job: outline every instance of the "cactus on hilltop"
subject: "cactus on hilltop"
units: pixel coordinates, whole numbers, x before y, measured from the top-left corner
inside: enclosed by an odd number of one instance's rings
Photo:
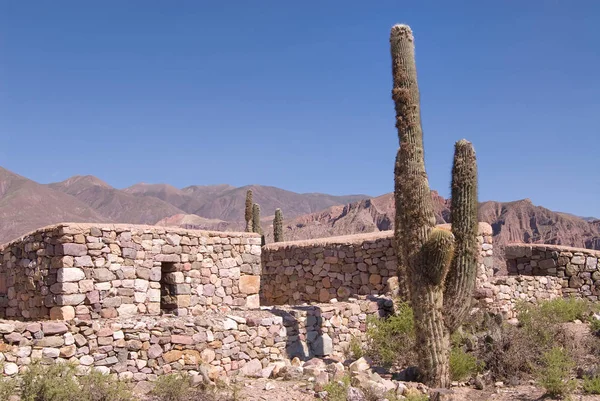
[[[273,226],[274,242],[280,242],[284,241],[283,236],[283,216],[282,212],[280,208],[275,209],[275,214],[273,222]]]
[[[425,167],[420,109],[420,99],[414,55],[414,39],[411,28],[406,25],[396,25],[391,29],[390,40],[392,61],[393,83],[392,97],[395,103],[396,123],[400,144],[395,161],[395,198],[396,212],[395,245],[398,258],[398,272],[401,291],[408,292],[410,302],[414,311],[420,378],[431,387],[448,387],[450,383],[449,374],[449,364],[450,336],[460,325],[469,310],[475,281],[477,254],[477,167],[474,149],[469,141],[463,140],[456,142],[452,172],[451,231],[435,228],[435,216]]]
[[[252,190],[248,190],[246,194],[245,209],[246,232],[253,232],[253,194]]]

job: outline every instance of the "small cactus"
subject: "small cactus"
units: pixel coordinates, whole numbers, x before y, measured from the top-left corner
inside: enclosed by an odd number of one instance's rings
[[[273,226],[274,242],[280,242],[284,241],[283,236],[283,215],[281,209],[277,208],[275,212],[275,214],[273,222]]]
[[[260,222],[260,206],[254,202],[253,206],[253,210],[252,223],[253,231],[254,233],[258,233],[262,235],[263,233]]]
[[[246,194],[245,209],[246,232],[253,232],[253,194],[252,190],[248,190]]]
[[[452,173],[451,232],[435,227],[435,217],[424,160],[423,141],[420,111],[420,99],[414,55],[414,39],[411,28],[406,25],[397,25],[392,28],[390,38],[392,60],[393,84],[392,96],[395,103],[397,129],[400,143],[395,162],[395,245],[398,258],[398,269],[400,292],[408,293],[414,313],[419,369],[422,379],[429,387],[448,387],[450,383],[449,372],[450,335],[458,328],[469,311],[475,282],[477,253],[477,169],[474,149],[468,141],[463,140],[456,142]]]

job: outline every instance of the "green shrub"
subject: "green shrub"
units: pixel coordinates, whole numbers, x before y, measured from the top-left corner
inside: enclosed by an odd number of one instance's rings
[[[15,379],[3,377],[0,377],[0,400],[8,400],[12,396],[17,394],[17,391]]]
[[[22,401],[80,401],[83,397],[77,380],[75,376],[75,365],[64,363],[56,363],[49,365],[44,365],[37,361],[28,366],[21,378],[21,397]]]
[[[374,316],[370,316],[367,321],[367,330],[368,346],[365,353],[375,361],[381,363],[384,367],[389,367],[395,364],[402,365],[406,365],[414,361],[415,355],[415,338],[413,312],[409,305],[403,301],[397,304],[397,310],[395,314],[383,319]]]
[[[590,319],[590,329],[592,332],[592,333],[596,334],[600,333],[600,319],[599,319],[594,318]]]
[[[337,381],[332,381],[325,385],[323,389],[327,392],[327,401],[346,401],[347,393],[348,389],[350,386],[350,375],[345,375],[341,380]]]
[[[600,394],[600,376],[596,376],[592,377],[584,377],[583,382],[583,389],[586,393],[591,394]]]
[[[185,375],[177,373],[178,374],[172,374],[159,376],[155,383],[154,387],[151,393],[158,401],[187,401],[193,396],[195,391],[193,387],[191,386],[189,377]]]
[[[116,380],[113,376],[106,375],[94,370],[78,378],[81,388],[82,398],[79,399],[82,401],[134,401],[135,399],[124,382]]]
[[[471,377],[480,371],[480,364],[475,356],[466,352],[461,348],[453,348],[450,353],[449,359],[450,375],[452,380],[461,381]]]
[[[575,366],[575,364],[566,351],[561,347],[554,347],[543,354],[541,367],[536,373],[539,383],[545,388],[548,395],[553,396],[568,396],[576,388],[576,382],[570,378],[571,371]]]
[[[584,321],[588,320],[590,314],[594,310],[595,306],[587,300],[574,298],[555,298],[555,299],[543,301],[537,305],[533,305],[522,302],[517,303],[518,318],[522,325],[528,325],[533,320],[538,320],[542,319],[551,324],[565,323],[573,321],[577,319]]]
[[[354,359],[358,359],[364,356],[365,353],[363,349],[361,341],[356,337],[352,336],[348,346],[348,353],[350,357]]]

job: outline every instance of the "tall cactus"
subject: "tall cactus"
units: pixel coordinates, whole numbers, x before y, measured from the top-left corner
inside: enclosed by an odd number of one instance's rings
[[[273,222],[273,226],[274,242],[280,242],[284,241],[283,236],[283,216],[282,212],[280,208],[275,209],[275,214]]]
[[[253,194],[252,190],[248,190],[246,194],[245,209],[246,232],[253,232]]]
[[[256,233],[263,234],[262,229],[260,223],[260,206],[254,202],[253,207],[252,218],[252,222],[253,232]]]
[[[445,387],[450,385],[448,360],[450,346],[449,341],[450,335],[460,324],[468,311],[472,292],[475,283],[477,243],[477,173],[475,153],[471,144],[463,139],[456,143],[452,178],[452,232],[435,227],[435,217],[424,160],[423,140],[420,111],[420,99],[414,55],[414,40],[411,28],[406,25],[396,25],[391,30],[390,40],[392,61],[393,83],[392,97],[395,103],[396,123],[400,143],[395,164],[395,193],[396,217],[395,244],[399,263],[399,283],[406,282],[414,314],[420,373],[423,381],[430,386]]]

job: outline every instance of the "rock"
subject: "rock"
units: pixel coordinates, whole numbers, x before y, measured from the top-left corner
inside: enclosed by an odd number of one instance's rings
[[[363,392],[359,389],[355,387],[350,386],[347,390],[346,401],[367,401],[367,400]]]
[[[88,251],[87,246],[84,244],[69,243],[65,243],[61,245],[62,249],[62,253],[63,255],[72,256],[82,256],[87,255]],[[59,250],[59,255],[60,253],[60,248]]]
[[[322,359],[316,358],[311,358],[310,360],[306,361],[303,365],[304,368],[310,367],[314,367],[324,369],[326,368],[326,364]]]
[[[76,282],[85,279],[85,274],[83,270],[78,268],[59,268],[57,271],[57,282],[61,283],[62,282]]]
[[[261,370],[259,377],[265,378],[266,379],[270,378],[275,368],[275,365],[271,364]]]
[[[153,390],[154,386],[154,384],[150,382],[146,381],[140,381],[134,386],[133,391],[134,393],[139,394],[144,394],[142,395],[148,394]]]
[[[257,359],[253,359],[249,361],[240,369],[240,374],[244,376],[251,377],[260,377],[260,375],[262,370],[262,366],[261,362]]]
[[[260,276],[249,275],[245,275],[240,277],[239,282],[239,289],[241,293],[250,295],[251,294],[258,294],[260,287]]]
[[[334,362],[336,363],[329,364],[326,369],[327,372],[332,375],[332,380],[336,381],[342,379],[342,378],[345,374],[345,369],[344,365],[340,362]]]
[[[67,332],[68,332],[68,328],[66,324],[61,322],[42,322],[42,330],[45,336],[57,335],[61,335]]]
[[[67,306],[57,307],[52,307],[49,312],[51,320],[71,320],[75,318],[75,307],[68,305]]]
[[[326,372],[322,371],[317,375],[315,377],[315,391],[322,391],[324,388],[329,382],[329,376]]]
[[[15,326],[14,324],[6,323],[0,323],[0,334],[6,334],[11,333],[15,330]]]
[[[138,313],[138,309],[136,305],[134,304],[122,304],[117,308],[117,312],[120,318],[121,317],[133,317],[137,315]]]
[[[96,268],[92,270],[92,275],[96,282],[108,282],[116,279],[116,275],[108,269],[106,268]]]
[[[473,381],[473,383],[476,389],[480,390],[484,390],[485,388],[485,381],[482,375],[481,374],[477,374],[479,375],[476,375]]]
[[[429,393],[430,401],[459,401],[455,396],[455,394],[453,390],[447,389],[431,389]]]
[[[9,376],[11,376],[17,374],[19,370],[18,365],[14,363],[10,362],[5,364],[4,365],[4,373]]]
[[[364,357],[362,357],[357,360],[351,363],[349,367],[349,371],[352,373],[362,372],[366,371],[370,369],[370,365]]]
[[[275,388],[275,386],[272,382],[268,381],[266,381],[264,386],[264,390],[269,391]]]

